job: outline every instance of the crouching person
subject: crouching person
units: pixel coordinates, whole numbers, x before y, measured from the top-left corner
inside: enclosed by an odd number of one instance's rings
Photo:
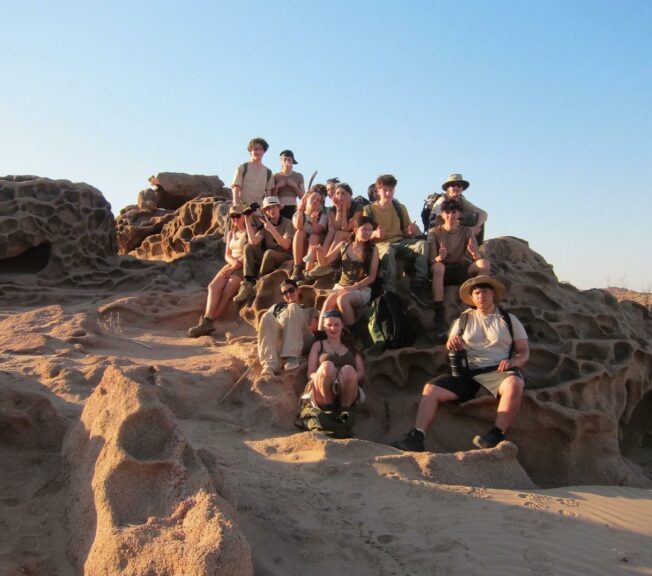
[[[337,310],[331,310],[323,314],[323,329],[326,334],[326,339],[316,341],[311,347],[308,360],[308,373],[310,380],[302,398],[321,410],[336,411],[348,411],[357,401],[364,402],[364,393],[360,385],[364,375],[364,366],[362,356],[358,351],[342,342],[342,333],[344,325],[341,312]]]
[[[466,311],[453,323],[446,346],[454,366],[456,362],[465,363],[461,357],[465,352],[468,362],[468,370],[462,370],[455,376],[441,375],[425,385],[416,418],[415,426],[403,439],[393,443],[393,447],[409,451],[424,451],[425,434],[434,418],[440,403],[453,402],[465,402],[475,397],[480,388],[484,388],[499,400],[494,426],[485,435],[474,437],[473,444],[479,448],[492,448],[505,439],[505,434],[519,411],[524,387],[524,379],[520,370],[526,363],[529,357],[527,335],[521,323],[514,315],[505,313],[498,308],[497,303],[505,296],[505,286],[495,278],[488,276],[479,276],[466,281],[460,288],[460,296],[463,302],[476,308]]]
[[[283,301],[273,306],[263,314],[258,327],[258,355],[262,368],[261,375],[275,375],[279,373],[282,361],[284,371],[291,371],[300,367],[303,355],[309,350],[314,338],[313,333],[317,328],[318,314],[311,308],[306,308],[300,303],[299,292],[296,282],[290,279],[285,279],[281,285],[281,293]]]

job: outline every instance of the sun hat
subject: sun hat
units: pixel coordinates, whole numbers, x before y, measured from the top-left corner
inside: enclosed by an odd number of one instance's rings
[[[442,184],[442,188],[445,192],[451,184],[460,183],[465,191],[470,185],[469,181],[464,180],[462,174],[457,173],[453,173],[448,176],[446,181]]]
[[[246,206],[242,204],[233,204],[229,209],[228,214],[229,216],[234,215],[242,215],[244,210]]]
[[[263,209],[273,206],[279,206],[280,204],[278,197],[274,196],[268,196],[264,198],[262,206]]]
[[[466,280],[461,286],[459,290],[459,294],[462,301],[466,304],[472,306],[476,306],[472,298],[472,292],[475,287],[484,284],[492,287],[494,294],[494,303],[496,303],[505,297],[506,293],[506,288],[502,282],[495,277],[484,275],[480,275]]]
[[[292,163],[294,164],[298,164],[294,156],[294,154],[291,150],[285,149],[287,150],[283,150],[280,154],[280,157],[286,156],[292,158]]]

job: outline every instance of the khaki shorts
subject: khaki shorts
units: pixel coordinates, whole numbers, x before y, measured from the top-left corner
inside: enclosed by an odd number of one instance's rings
[[[465,402],[474,398],[481,387],[485,389],[495,397],[498,397],[498,391],[503,381],[510,376],[516,376],[523,380],[523,376],[521,372],[517,367],[504,372],[500,372],[494,370],[464,377],[454,377],[450,375],[442,375],[427,383],[438,386],[456,394],[460,403]]]
[[[364,287],[356,289],[350,291],[351,294],[355,294],[359,299],[358,307],[361,307],[365,305],[370,301],[371,297],[371,287]],[[332,289],[334,292],[343,290],[346,288],[338,284],[335,284]]]

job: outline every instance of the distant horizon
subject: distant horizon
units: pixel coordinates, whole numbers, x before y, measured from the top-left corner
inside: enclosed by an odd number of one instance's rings
[[[508,0],[495,4],[466,1],[413,2],[400,6],[386,0],[303,4],[281,0],[273,5],[256,0],[243,4],[189,2],[182,7],[173,3],[148,1],[95,6],[65,0],[55,5],[39,2],[5,3],[2,71],[8,82],[0,97],[5,136],[0,143],[0,174],[28,174],[87,183],[101,190],[116,214],[147,187],[149,175],[167,171],[219,176],[228,186],[237,165],[247,160],[246,144],[259,135],[271,144],[263,162],[276,173],[280,150],[293,149],[306,180],[317,169],[319,182],[337,176],[362,196],[379,173],[392,173],[398,178],[397,197],[419,224],[422,202],[454,171],[471,181],[468,199],[488,212],[487,237],[514,236],[526,241],[553,266],[558,278],[582,289],[616,286],[647,293],[652,287],[652,235],[648,233],[652,202],[652,44],[649,39],[652,3],[641,0],[577,0],[570,4],[555,0],[536,6]]]

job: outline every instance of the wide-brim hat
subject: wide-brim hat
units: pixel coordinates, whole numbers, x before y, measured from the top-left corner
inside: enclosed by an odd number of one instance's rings
[[[294,164],[298,164],[294,156],[294,154],[291,150],[285,149],[287,150],[283,150],[280,154],[281,157],[285,156],[293,158],[292,159],[292,163]]]
[[[448,176],[446,181],[442,184],[442,188],[445,192],[452,184],[458,183],[462,184],[464,191],[470,186],[470,183],[463,178],[462,174],[457,173],[453,173]]]
[[[496,303],[504,298],[506,294],[506,288],[504,284],[495,277],[484,275],[480,275],[466,280],[461,286],[459,290],[459,294],[462,301],[467,305],[475,307],[475,304],[472,298],[472,292],[475,287],[483,284],[490,285],[494,292],[494,303]]]
[[[242,215],[246,206],[243,204],[233,204],[229,209],[228,214],[229,216],[234,215]]]
[[[278,197],[274,196],[268,196],[263,199],[262,209],[264,209],[273,206],[279,206],[280,204]]]

